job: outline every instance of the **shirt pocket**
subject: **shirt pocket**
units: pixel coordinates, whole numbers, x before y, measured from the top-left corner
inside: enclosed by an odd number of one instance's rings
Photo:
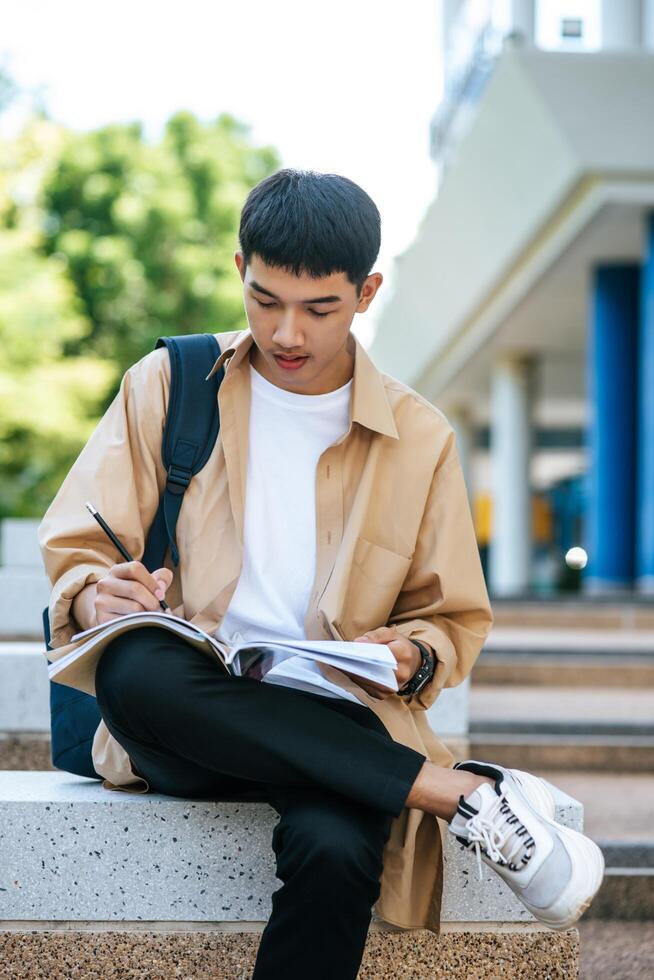
[[[353,638],[369,630],[385,626],[399,594],[412,562],[411,558],[375,543],[360,535],[355,544],[350,575],[342,613],[336,624],[344,637]]]

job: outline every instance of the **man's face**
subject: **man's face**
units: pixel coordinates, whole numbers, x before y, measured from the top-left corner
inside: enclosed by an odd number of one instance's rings
[[[381,273],[373,273],[365,280],[360,298],[343,271],[317,279],[268,266],[255,254],[245,268],[242,252],[237,251],[235,260],[244,285],[244,306],[254,344],[251,351],[251,363],[267,380],[281,388],[303,394],[322,394],[342,386],[352,377],[355,347],[350,328],[355,312],[365,312],[382,281]],[[278,358],[280,354],[305,356],[297,368],[285,368]]]

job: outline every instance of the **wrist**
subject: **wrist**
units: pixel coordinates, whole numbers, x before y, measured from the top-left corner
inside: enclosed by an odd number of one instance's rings
[[[432,679],[435,669],[435,654],[432,648],[423,641],[419,641],[411,639],[411,641],[417,648],[420,652],[421,659],[418,667],[411,678],[399,689],[398,693],[405,695],[411,695],[418,692]]]
[[[90,583],[83,588],[72,600],[70,612],[72,617],[81,630],[89,629],[93,626],[97,625],[97,619],[95,607],[95,600],[97,593],[97,583]]]

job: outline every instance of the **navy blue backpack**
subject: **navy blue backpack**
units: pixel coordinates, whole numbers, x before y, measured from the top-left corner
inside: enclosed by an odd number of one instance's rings
[[[179,562],[175,530],[184,495],[192,477],[203,468],[212,452],[219,430],[220,423],[217,398],[218,388],[224,377],[224,366],[206,382],[206,377],[221,352],[216,339],[212,334],[201,333],[157,338],[155,349],[165,345],[169,352],[171,376],[168,410],[162,440],[162,458],[168,477],[154,520],[148,532],[141,561],[150,572],[163,566],[168,547],[175,568]],[[50,680],[51,744],[52,764],[58,768],[77,775],[102,779],[93,766],[91,749],[94,736],[102,717],[95,696]],[[47,650],[51,650],[48,606],[43,611],[43,630]]]

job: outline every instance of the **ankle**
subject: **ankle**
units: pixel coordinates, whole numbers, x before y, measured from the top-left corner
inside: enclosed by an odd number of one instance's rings
[[[407,807],[419,809],[450,821],[456,812],[460,798],[469,796],[484,782],[494,785],[493,780],[464,770],[456,770],[440,767],[426,760],[418,775],[405,802]]]
[[[485,783],[493,787],[495,786],[495,782],[492,778],[478,775],[470,772],[456,770],[463,776],[467,777],[466,782],[468,784],[466,789],[465,783],[463,789],[460,795],[465,798],[474,792],[481,785]]]

